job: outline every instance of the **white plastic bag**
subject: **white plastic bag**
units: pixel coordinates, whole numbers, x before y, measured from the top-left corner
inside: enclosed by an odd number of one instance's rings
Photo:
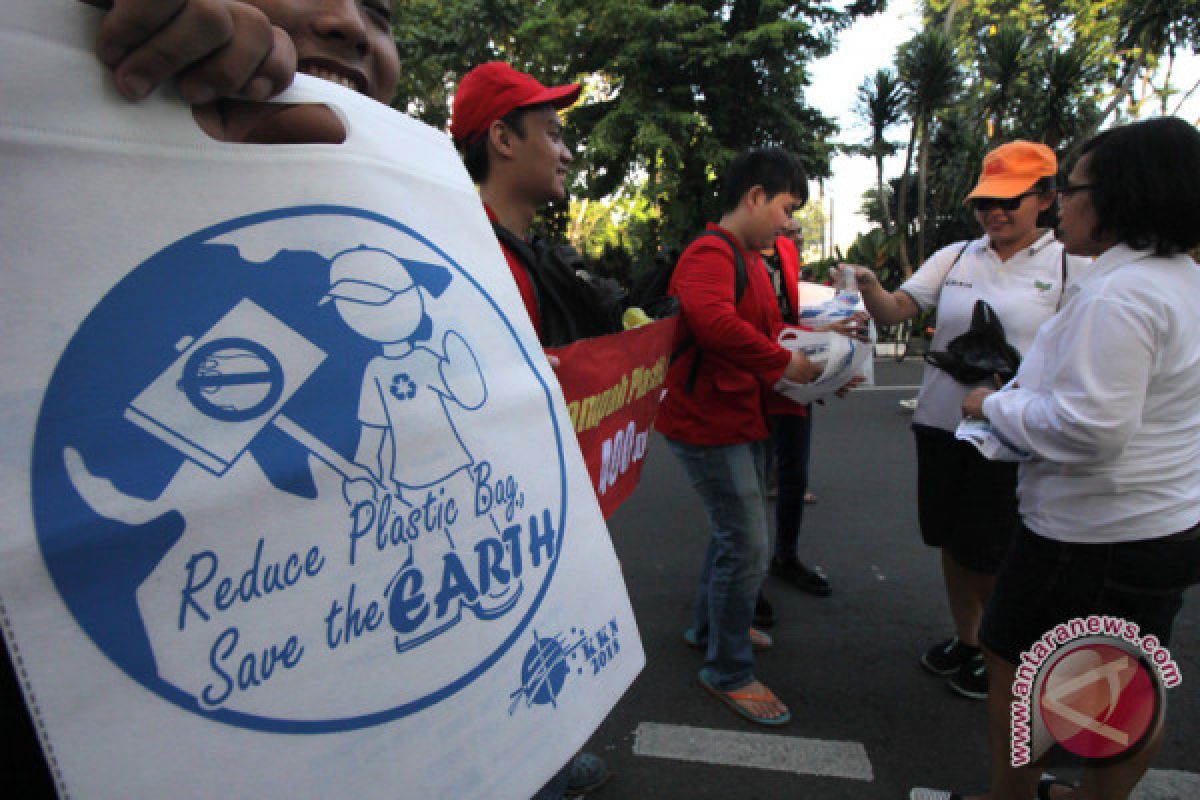
[[[782,377],[774,388],[797,403],[809,403],[832,394],[844,386],[857,375],[861,374],[864,365],[870,361],[871,345],[837,333],[808,331],[788,326],[778,337],[778,342],[793,352],[802,351],[817,365],[823,367],[820,375],[810,383],[799,384]]]

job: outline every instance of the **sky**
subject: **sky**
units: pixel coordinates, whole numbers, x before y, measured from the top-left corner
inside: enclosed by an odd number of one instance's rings
[[[922,27],[918,0],[890,0],[887,12],[860,20],[841,36],[834,54],[813,63],[811,71],[812,83],[806,94],[808,103],[837,121],[841,127],[840,141],[855,142],[863,140],[870,131],[855,119],[852,109],[858,85],[879,68],[891,67],[897,47],[916,33]],[[863,192],[875,184],[874,159],[837,155],[832,162],[832,179],[825,183],[825,202],[828,215],[831,203],[834,228],[833,241],[845,251],[856,235],[869,229],[870,225],[858,212]],[[1200,78],[1200,57],[1190,55],[1177,61],[1172,83],[1187,90]],[[1200,90],[1183,107],[1180,116],[1194,122],[1200,117]],[[885,163],[885,180],[897,177],[903,169],[903,153]],[[907,144],[908,128],[899,124],[890,134],[891,141]],[[814,187],[813,202],[818,198]]]

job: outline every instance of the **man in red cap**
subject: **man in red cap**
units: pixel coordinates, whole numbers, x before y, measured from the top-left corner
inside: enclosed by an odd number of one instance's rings
[[[562,138],[562,124],[557,111],[573,104],[582,92],[578,83],[548,88],[529,75],[501,62],[491,62],[475,67],[462,78],[454,96],[450,132],[472,179],[477,183],[489,219],[513,236],[501,238],[501,247],[540,341],[546,341],[538,290],[533,277],[533,251],[527,244],[535,213],[549,202],[566,199],[567,166],[573,159]],[[544,800],[587,793],[603,784],[610,777],[604,760],[590,753],[578,753],[533,799]]]
[[[582,89],[577,83],[548,88],[530,76],[500,62],[488,62],[469,71],[460,82],[453,101],[451,134],[472,179],[477,183],[489,218],[520,240],[527,240],[536,211],[550,202],[565,199],[567,168],[573,157],[563,141],[558,111],[576,102]],[[543,320],[535,284],[518,243],[500,242],[538,336],[544,340]]]

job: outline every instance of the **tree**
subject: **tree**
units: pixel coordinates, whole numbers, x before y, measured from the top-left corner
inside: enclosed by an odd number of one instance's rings
[[[1021,132],[1025,137],[1041,141],[1057,151],[1067,142],[1083,139],[1085,132],[1097,124],[1100,114],[1095,98],[1095,88],[1101,81],[1101,71],[1091,60],[1086,43],[1076,42],[1066,49],[1044,49],[1029,67],[1033,77],[1029,87],[1029,100],[1024,103],[1026,126]]]
[[[901,46],[896,60],[900,79],[907,92],[909,114],[912,121],[912,128],[906,160],[898,213],[900,230],[907,230],[906,190],[914,143],[919,140],[920,162],[918,168],[918,241],[917,250],[919,262],[924,260],[926,239],[924,223],[930,147],[930,134],[935,114],[953,101],[957,95],[962,77],[954,44],[949,36],[937,29],[926,29]],[[908,268],[907,246],[900,249],[902,263]]]
[[[449,120],[449,101],[459,78],[472,67],[495,59],[510,59],[521,69],[532,65],[521,56],[516,33],[523,21],[539,5],[533,0],[406,0],[394,4],[393,30],[404,68],[401,73],[393,106],[439,128],[445,128]]]
[[[1116,15],[1119,29],[1115,50],[1121,61],[1121,75],[1109,104],[1100,114],[1089,130],[1073,144],[1068,154],[1068,159],[1077,153],[1085,141],[1103,125],[1130,94],[1136,79],[1155,64],[1159,56],[1167,52],[1173,58],[1175,49],[1189,44],[1195,52],[1200,46],[1200,0],[1126,0],[1120,4]],[[1171,88],[1167,84],[1162,91],[1167,92]]]
[[[734,155],[749,146],[778,145],[797,153],[814,179],[828,175],[834,124],[804,102],[808,62],[831,51],[837,33],[859,15],[881,10],[884,0],[859,0],[845,9],[830,1],[792,3],[779,0],[733,0],[729,2],[664,2],[658,0],[547,0],[519,31],[518,38],[531,43],[537,52],[556,51],[568,74],[591,76],[595,99],[575,110],[570,117],[582,145],[579,188],[588,197],[601,198],[629,181],[642,181],[658,212],[662,240],[681,244],[717,214],[717,177]]]
[[[716,177],[737,152],[749,146],[778,145],[798,153],[813,178],[828,176],[835,124],[805,103],[809,61],[830,53],[837,34],[859,16],[881,11],[886,0],[784,2],[780,0],[692,0],[684,2],[645,0],[410,0],[396,5],[396,36],[406,67],[395,105],[440,128],[449,120],[448,100],[458,79],[470,66],[500,58],[546,82],[584,81],[586,101],[568,113],[568,135],[577,146],[572,192],[595,201],[620,190],[641,192],[654,211],[644,218],[656,227],[643,241],[682,243],[716,214]],[[559,234],[566,231],[570,219],[561,210],[547,221]]]
[[[988,143],[993,146],[1004,137],[1005,119],[1014,109],[1022,80],[1027,72],[1027,64],[1025,56],[1029,42],[1026,33],[1011,24],[1005,24],[983,40],[978,66],[978,74],[983,103],[982,107],[988,117]]]
[[[879,69],[874,76],[863,80],[857,91],[855,113],[869,126],[870,134],[865,144],[854,146],[850,150],[874,158],[876,166],[876,188],[880,202],[884,233],[890,232],[892,223],[883,175],[884,169],[884,159],[896,153],[899,147],[886,139],[887,131],[900,122],[903,115],[905,98],[903,88],[892,70]]]

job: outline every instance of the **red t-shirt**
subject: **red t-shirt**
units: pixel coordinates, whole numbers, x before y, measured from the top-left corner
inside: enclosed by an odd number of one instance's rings
[[[501,241],[500,245],[511,272],[515,281],[529,317],[540,341],[542,340],[542,322],[538,303],[537,294],[528,269],[519,255]],[[497,216],[485,203],[484,208],[489,219],[493,222],[498,222]]]

